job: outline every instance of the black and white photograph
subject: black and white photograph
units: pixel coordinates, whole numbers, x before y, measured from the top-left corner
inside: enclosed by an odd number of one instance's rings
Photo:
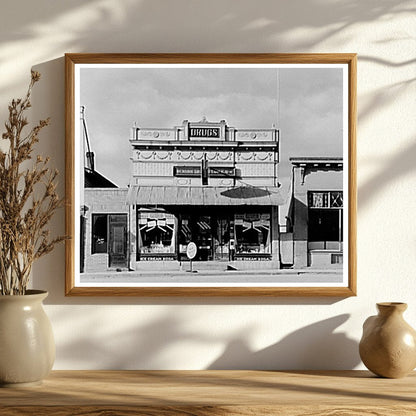
[[[73,228],[73,281],[75,287],[158,288],[285,288],[348,288],[350,284],[349,253],[350,141],[349,63],[206,63],[202,57],[199,63],[166,63],[162,62],[130,63],[75,63],[73,85],[74,96],[70,110],[73,121]]]

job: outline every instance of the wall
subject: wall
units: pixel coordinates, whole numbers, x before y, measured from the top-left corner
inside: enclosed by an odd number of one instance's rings
[[[37,85],[33,101],[33,119],[52,116],[53,125],[42,133],[41,152],[51,155],[57,168],[64,172],[64,76],[63,53],[68,52],[358,52],[358,296],[350,299],[298,298],[265,299],[259,298],[226,299],[182,298],[170,299],[64,298],[64,253],[63,246],[39,261],[34,269],[33,285],[50,291],[45,307],[53,323],[57,346],[55,369],[91,369],[118,368],[122,369],[291,368],[361,368],[357,347],[363,319],[374,312],[376,301],[408,301],[407,321],[416,327],[416,258],[415,193],[416,127],[415,108],[416,50],[414,46],[416,25],[415,2],[404,0],[309,0],[210,1],[164,0],[146,1],[76,0],[61,2],[50,0],[3,2],[0,20],[0,119],[5,119],[8,100],[24,94],[31,66],[42,73],[42,81]],[[52,221],[58,232],[63,232],[64,216],[62,211]],[[64,180],[61,175],[61,193]]]

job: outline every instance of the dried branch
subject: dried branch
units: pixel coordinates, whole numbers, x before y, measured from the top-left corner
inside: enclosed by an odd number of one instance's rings
[[[8,151],[0,151],[0,295],[21,295],[25,293],[29,280],[32,265],[35,260],[52,251],[56,244],[64,240],[66,236],[51,237],[46,227],[57,209],[63,205],[63,199],[59,199],[56,189],[58,172],[49,169],[49,157],[37,156],[31,167],[23,169],[23,164],[32,159],[33,147],[39,140],[39,132],[50,123],[50,119],[42,120],[24,136],[24,131],[28,123],[24,113],[31,106],[30,99],[33,86],[40,78],[40,74],[35,71],[31,71],[31,79],[26,96],[22,99],[12,100],[9,106],[9,116],[5,124],[5,131],[2,135],[2,140],[8,141]]]

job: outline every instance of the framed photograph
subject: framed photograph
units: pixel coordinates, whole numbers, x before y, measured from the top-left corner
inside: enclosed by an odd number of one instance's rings
[[[356,54],[66,54],[66,232],[71,237],[66,244],[66,294],[85,296],[354,296],[356,290]]]

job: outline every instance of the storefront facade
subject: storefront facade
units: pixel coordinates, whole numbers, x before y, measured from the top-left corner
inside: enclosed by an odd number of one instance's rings
[[[228,126],[225,120],[210,122],[205,119],[198,122],[183,121],[182,125],[167,129],[153,129],[136,127],[132,128],[131,149],[132,174],[127,199],[131,217],[130,226],[130,267],[137,271],[158,268],[178,270],[186,260],[186,248],[191,241],[198,247],[194,262],[201,268],[223,268],[228,265],[239,269],[280,268],[278,208],[283,202],[278,183],[279,141],[277,128],[243,130]]]

